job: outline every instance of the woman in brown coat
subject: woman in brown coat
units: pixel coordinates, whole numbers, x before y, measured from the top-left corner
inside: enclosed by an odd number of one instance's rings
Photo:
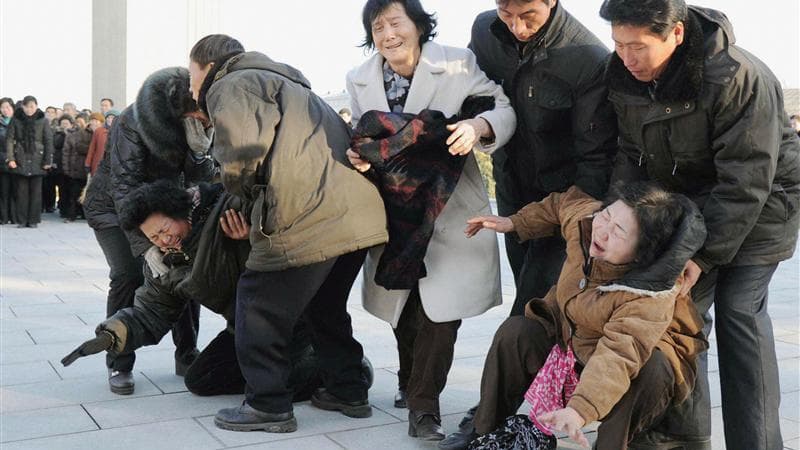
[[[574,187],[564,193],[554,193],[541,202],[530,204],[511,217],[484,216],[470,219],[466,232],[470,237],[483,228],[516,235],[520,241],[561,234],[567,242],[567,256],[557,283],[543,299],[532,299],[526,307],[525,317],[510,317],[498,330],[486,361],[481,387],[481,401],[474,418],[476,435],[486,435],[473,442],[473,448],[488,448],[492,439],[503,438],[503,432],[489,434],[517,411],[527,390],[540,393],[557,381],[539,377],[531,384],[546,362],[558,348],[575,360],[568,368],[576,381],[573,387],[563,380],[556,390],[556,402],[533,402],[548,405],[532,411],[531,421],[524,424],[539,441],[535,448],[555,448],[555,439],[548,431],[564,431],[581,444],[589,445],[580,430],[583,425],[600,419],[596,449],[624,450],[633,434],[650,427],[671,403],[681,403],[693,389],[697,354],[707,347],[701,332],[703,323],[690,298],[681,291],[682,273],[687,260],[703,245],[706,234],[702,216],[692,202],[680,195],[671,194],[647,184],[635,183],[617,187],[605,206]],[[517,439],[527,433],[506,433],[505,438]]]

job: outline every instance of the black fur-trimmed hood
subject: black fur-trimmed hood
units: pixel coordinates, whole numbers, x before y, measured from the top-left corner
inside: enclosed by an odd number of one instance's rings
[[[684,210],[681,222],[675,231],[666,250],[652,263],[646,267],[630,269],[621,279],[610,285],[598,287],[598,290],[609,292],[618,291],[625,291],[655,297],[669,293],[678,288],[676,281],[683,271],[686,263],[704,244],[707,233],[703,216],[695,203],[688,198],[680,194],[673,194],[678,198]]]
[[[196,106],[189,89],[189,73],[187,69],[179,67],[171,67],[156,71],[147,78],[140,89],[135,102],[132,106],[135,120],[138,125],[138,131],[141,138],[153,157],[171,168],[179,167],[183,164],[189,148],[187,141],[182,119],[184,114],[195,110]]]
[[[606,79],[610,89],[633,95],[644,96],[651,96],[654,100],[662,102],[695,100],[701,92],[704,79],[705,28],[720,28],[726,34],[724,23],[710,22],[705,27],[701,20],[710,18],[700,12],[717,11],[709,10],[696,11],[693,6],[689,11],[688,19],[685,25],[685,39],[682,45],[677,47],[664,72],[657,83],[637,81],[614,51],[610,56],[606,68]]]

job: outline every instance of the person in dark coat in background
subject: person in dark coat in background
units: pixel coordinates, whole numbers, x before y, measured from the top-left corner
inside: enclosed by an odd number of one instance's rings
[[[139,185],[164,178],[184,187],[211,179],[213,175],[213,162],[208,156],[210,141],[202,125],[198,127],[192,115],[196,113],[197,106],[190,94],[188,72],[181,68],[167,68],[155,72],[146,79],[137,96],[136,102],[124,110],[115,122],[109,133],[105,156],[87,189],[84,209],[88,223],[93,229],[110,267],[110,285],[106,315],[111,316],[120,309],[132,306],[135,290],[143,284],[142,259],[146,261],[149,270],[157,277],[166,272],[167,268],[162,261],[164,254],[138,230],[126,233],[119,227],[118,214],[125,197]],[[176,374],[182,375],[197,355],[196,343],[199,320],[199,305],[192,300],[172,330],[175,346]],[[114,393],[131,394],[134,388],[132,370],[135,359],[133,352],[107,356],[110,387]]]
[[[67,206],[66,198],[68,186],[66,177],[63,170],[63,150],[66,142],[67,136],[77,130],[75,118],[64,113],[58,121],[59,125],[54,130],[53,138],[54,146],[53,167],[50,172],[55,175],[55,183],[58,190],[58,200],[57,205],[59,212],[61,218],[66,218]]]
[[[6,147],[6,141],[11,122],[14,112],[14,101],[9,97],[0,98],[0,151],[4,151],[1,165],[0,163],[0,225],[16,222],[16,216],[13,177],[11,169],[8,167],[5,153]]]
[[[87,178],[84,164],[94,132],[98,127],[102,126],[102,121],[98,121],[98,116],[103,117],[98,113],[93,113],[87,126],[79,127],[66,137],[62,155],[62,166],[65,179],[65,188],[62,194],[64,205],[64,223],[73,222],[79,215],[83,217],[82,208],[78,200]]]
[[[352,333],[351,319],[346,310],[348,294],[364,260],[367,248],[387,242],[385,213],[377,188],[355,171],[344,156],[350,141],[350,129],[332,109],[311,91],[309,82],[299,71],[256,52],[246,52],[238,41],[226,35],[208,35],[196,43],[190,53],[191,88],[196,100],[215,125],[214,154],[222,166],[222,180],[227,192],[252,202],[250,240],[252,248],[237,287],[236,314],[236,352],[246,383],[245,402],[238,407],[219,410],[215,418],[216,426],[237,431],[262,430],[270,432],[292,432],[297,426],[286,381],[289,375],[287,349],[296,323],[304,315],[308,320],[323,375],[324,388],[312,394],[312,404],[320,409],[340,411],[350,417],[369,417],[372,413],[367,394],[368,383],[360,369],[364,351]]]
[[[15,177],[16,200],[18,228],[30,227],[35,229],[41,220],[42,204],[42,179],[46,172],[51,167],[53,152],[52,131],[49,121],[44,117],[44,113],[38,108],[38,103],[35,97],[26,95],[23,99],[21,108],[15,111],[11,127],[6,137],[7,163]]]
[[[681,0],[605,0],[599,14],[611,23],[616,52],[610,56],[606,70],[609,95],[617,113],[620,145],[612,178],[620,181],[651,180],[691,198],[703,212],[709,236],[687,264],[685,277],[699,311],[706,316],[706,333],[711,329],[711,317],[707,314],[713,302],[726,446],[732,449],[770,450],[783,448],[779,414],[780,388],[773,333],[767,305],[769,283],[780,261],[790,258],[795,250],[800,219],[800,142],[785,113],[781,85],[769,69],[753,55],[736,46],[731,23],[722,12],[688,5]],[[657,428],[634,439],[631,448],[710,448],[710,400],[705,360],[703,356],[692,401],[668,413]]]

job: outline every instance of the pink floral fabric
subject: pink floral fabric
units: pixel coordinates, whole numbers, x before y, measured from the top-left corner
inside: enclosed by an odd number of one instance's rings
[[[536,419],[538,415],[564,408],[574,392],[579,380],[574,368],[575,364],[575,358],[571,346],[567,345],[567,352],[563,351],[558,345],[554,345],[549,354],[546,361],[537,374],[523,398],[531,404],[529,416],[532,422],[547,435],[554,435],[551,430]]]

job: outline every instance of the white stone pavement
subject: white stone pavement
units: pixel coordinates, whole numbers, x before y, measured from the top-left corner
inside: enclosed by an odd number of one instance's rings
[[[47,214],[38,229],[17,229],[12,225],[0,226],[0,448],[5,449],[208,449],[231,448],[266,449],[409,449],[436,448],[407,436],[406,410],[395,409],[392,404],[398,361],[390,327],[362,310],[355,288],[349,303],[355,332],[376,370],[375,384],[369,394],[375,412],[369,419],[350,419],[336,413],[317,410],[306,403],[295,405],[300,429],[292,434],[240,433],[217,430],[212,423],[216,410],[238,404],[242,396],[201,398],[188,393],[173,367],[173,345],[168,337],[160,345],[139,350],[135,369],[136,389],[132,396],[118,396],[109,392],[102,354],[84,358],[67,368],[60,366],[59,359],[93,334],[94,326],[104,319],[108,267],[89,227],[83,222],[64,224],[53,214]],[[771,285],[769,309],[773,319],[781,379],[781,425],[786,448],[800,449],[800,306],[798,256],[780,265]],[[441,402],[445,430],[453,432],[463,412],[478,401],[478,387],[484,357],[495,329],[507,315],[513,296],[513,285],[508,267],[503,267],[504,304],[477,318],[466,320],[460,330],[453,366]],[[724,449],[716,359],[712,339],[711,366],[715,449]],[[201,314],[200,348],[205,345],[224,325],[222,320],[206,309]],[[559,448],[579,448],[563,438]]]

